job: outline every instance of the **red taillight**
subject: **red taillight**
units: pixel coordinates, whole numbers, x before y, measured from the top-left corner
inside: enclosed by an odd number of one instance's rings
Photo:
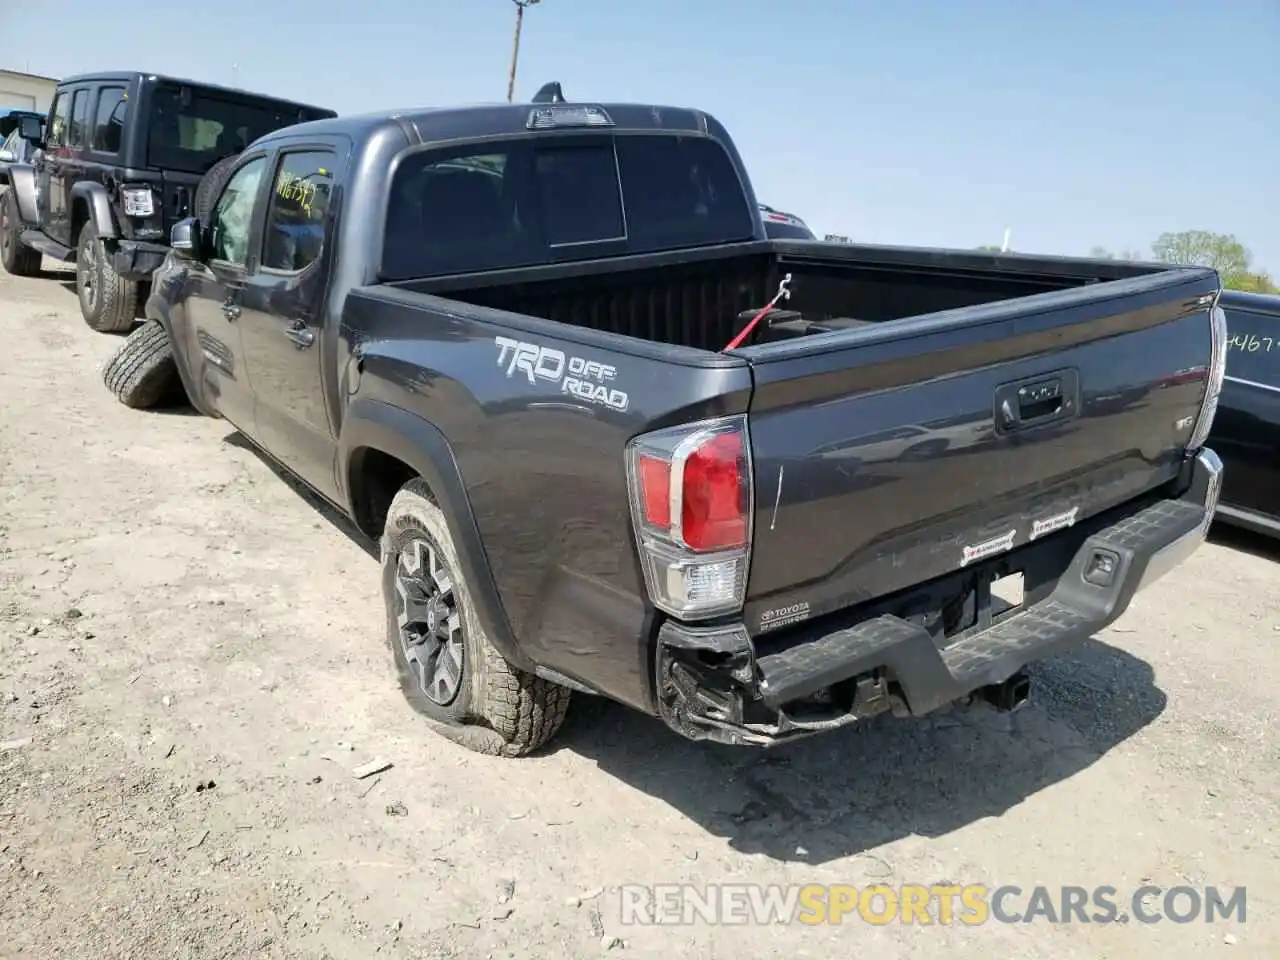
[[[744,481],[745,454],[741,434],[735,432],[717,435],[695,449],[684,462],[682,482],[682,538],[691,549],[702,551],[717,550],[744,546],[746,542],[747,519],[745,510]]]
[[[673,616],[694,620],[740,611],[744,603],[751,542],[752,480],[746,415],[737,415],[661,429],[635,437],[626,449],[627,478],[639,554],[649,595],[655,605]]]

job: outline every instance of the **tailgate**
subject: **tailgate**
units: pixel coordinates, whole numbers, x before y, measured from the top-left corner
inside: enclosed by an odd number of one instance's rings
[[[752,364],[755,383],[749,418],[755,487],[754,535],[745,614],[749,630],[757,632],[886,595],[951,572],[1077,522],[1174,479],[1204,394],[1211,353],[1210,308],[1220,283],[1212,270],[1180,269],[743,350]]]

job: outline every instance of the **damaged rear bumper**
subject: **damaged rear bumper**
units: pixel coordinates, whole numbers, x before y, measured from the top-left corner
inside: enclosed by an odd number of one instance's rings
[[[952,637],[935,636],[919,622],[892,613],[902,596],[852,613],[850,619],[829,618],[754,642],[741,623],[697,627],[668,620],[659,631],[657,655],[658,707],[664,722],[687,738],[738,744],[768,745],[835,728],[884,712],[920,716],[955,700],[1010,684],[1023,691],[1023,668],[1091,636],[1122,615],[1136,593],[1184,561],[1206,538],[1221,488],[1222,463],[1212,450],[1204,449],[1189,464],[1189,484],[1182,495],[1116,511],[1014,551],[966,574],[990,604],[990,580],[998,573],[1052,569],[1055,574],[1027,587],[1026,602]]]

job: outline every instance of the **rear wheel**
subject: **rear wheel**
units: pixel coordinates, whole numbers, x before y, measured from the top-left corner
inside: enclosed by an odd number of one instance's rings
[[[0,198],[0,262],[8,273],[15,276],[33,276],[39,273],[43,257],[40,252],[24,245],[21,240],[21,222],[18,213],[14,189],[11,185]]]
[[[479,753],[507,756],[522,756],[546,744],[563,724],[571,691],[512,666],[491,645],[475,611],[444,516],[421,479],[408,482],[396,495],[389,510],[381,545],[383,590],[389,640],[404,695],[441,735]]]
[[[119,276],[112,265],[110,256],[94,224],[91,220],[82,227],[77,244],[76,273],[76,286],[83,317],[91,329],[100,332],[118,333],[127,331],[135,324],[139,283]]]
[[[105,386],[126,406],[137,409],[182,405],[187,399],[176,365],[169,336],[162,324],[155,320],[147,320],[122,342],[104,366],[102,375]]]

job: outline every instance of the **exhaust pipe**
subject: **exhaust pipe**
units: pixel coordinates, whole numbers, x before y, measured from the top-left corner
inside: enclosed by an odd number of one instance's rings
[[[1001,683],[985,686],[979,689],[978,693],[980,697],[1000,712],[1013,712],[1024,706],[1030,698],[1031,678],[1025,671],[1020,671]]]

